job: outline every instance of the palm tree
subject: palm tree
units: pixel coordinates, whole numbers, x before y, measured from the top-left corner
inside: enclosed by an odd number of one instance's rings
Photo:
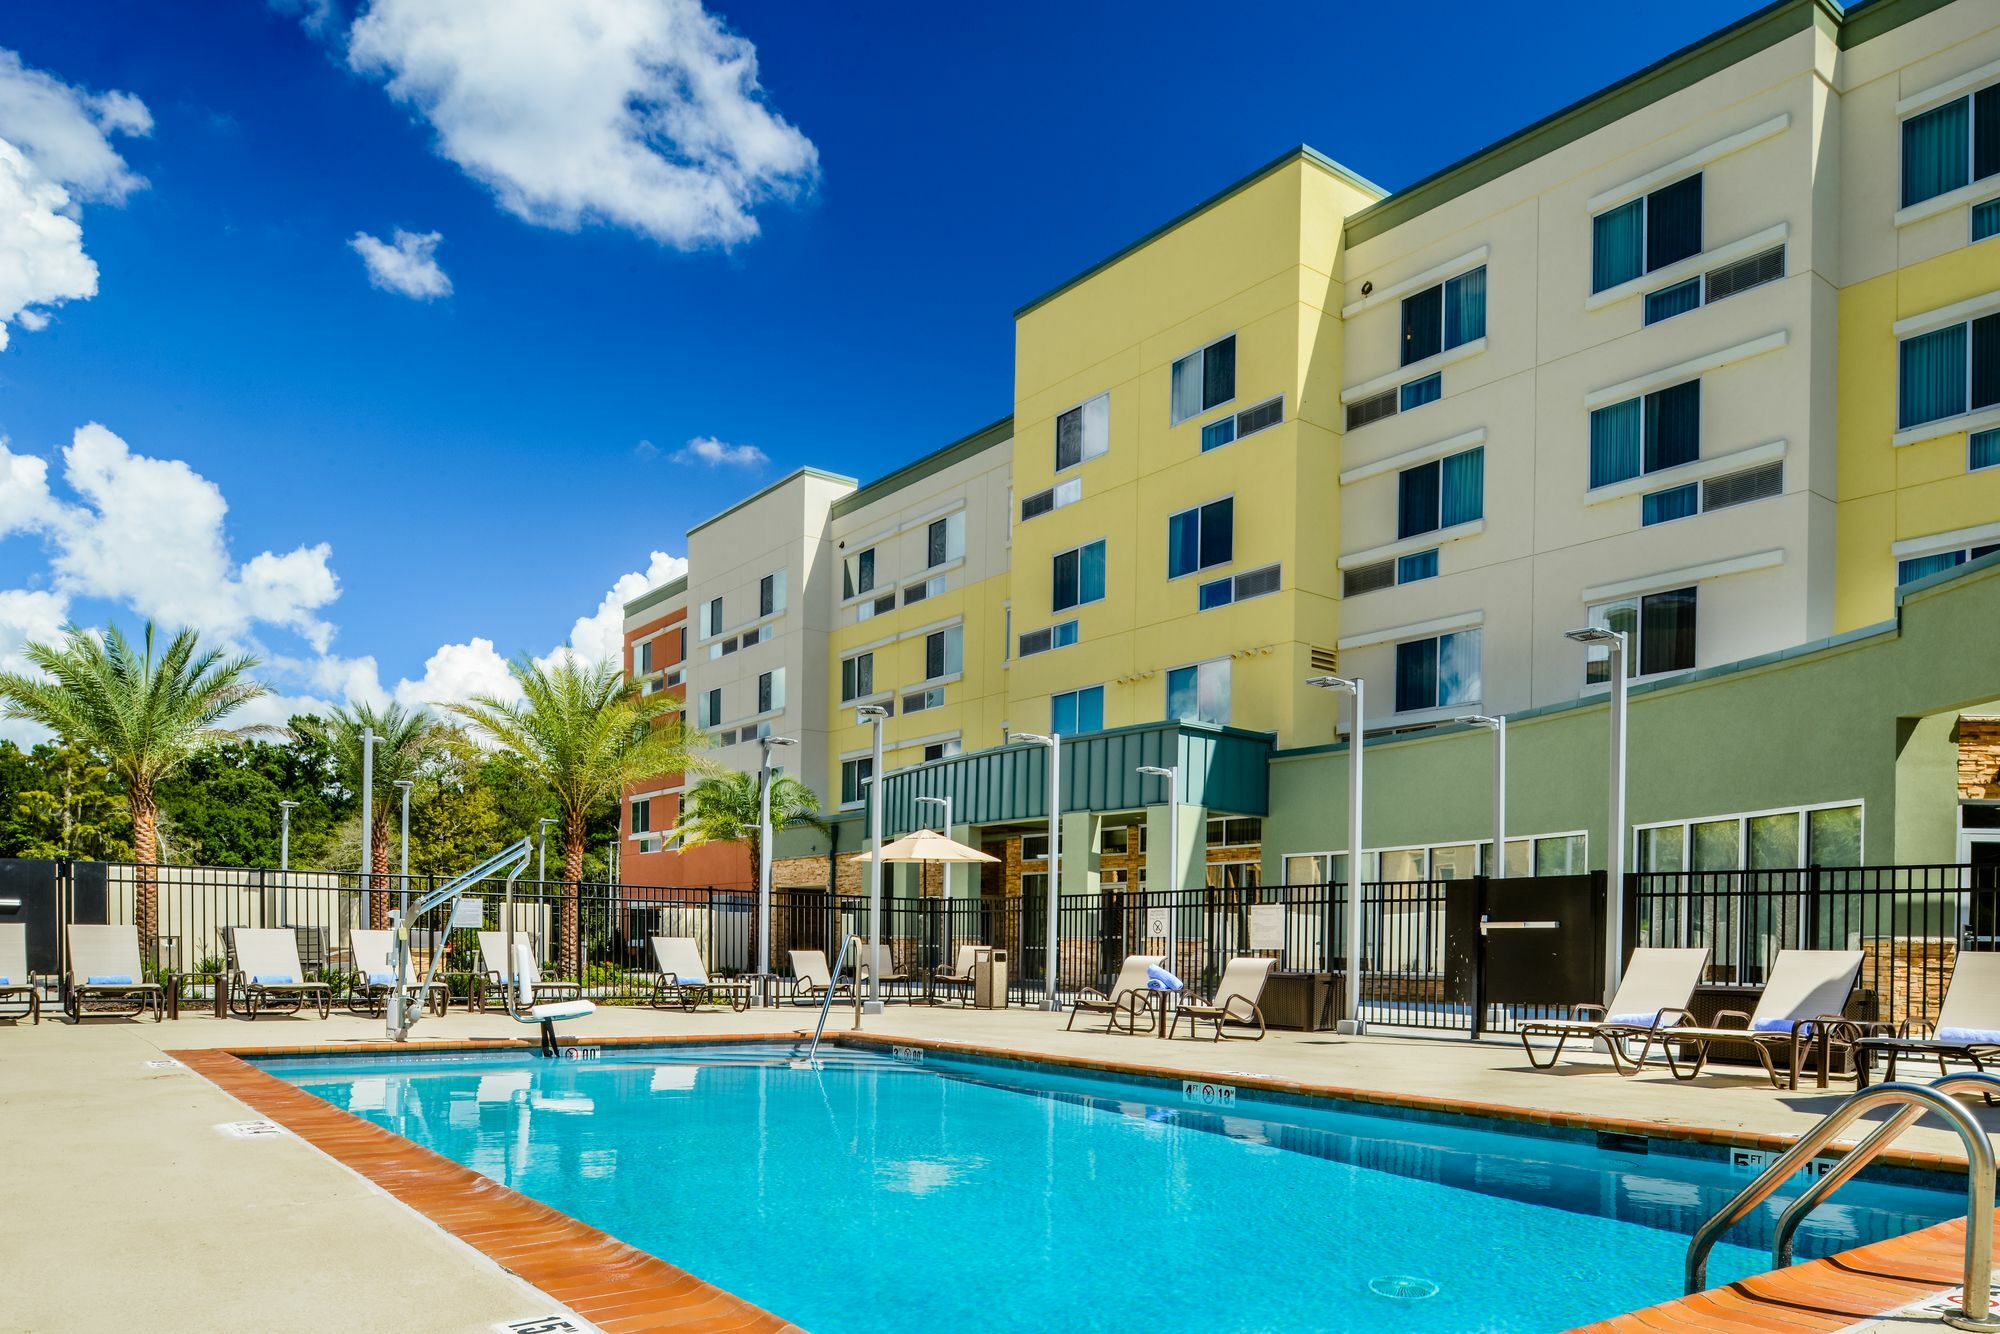
[[[731,772],[703,778],[688,790],[682,821],[670,838],[684,850],[710,843],[745,843],[753,869],[761,865],[760,782],[756,774]],[[772,779],[770,798],[771,826],[774,832],[798,826],[825,830],[817,796],[805,783],[788,776],[777,776]]]
[[[390,703],[379,709],[364,703],[332,709],[330,718],[305,721],[328,745],[343,785],[362,797],[363,739],[365,731],[375,734],[372,775],[378,790],[387,792],[398,780],[414,780],[427,761],[440,752],[444,739],[438,722],[427,710]],[[390,835],[399,813],[396,799],[380,799],[364,815],[368,822],[371,854],[369,869],[374,886],[369,905],[369,928],[379,930],[388,926]]]
[[[590,816],[617,800],[629,784],[654,775],[684,771],[700,739],[680,719],[668,716],[680,703],[664,692],[642,696],[613,663],[588,663],[565,651],[551,667],[522,656],[509,665],[522,697],[518,702],[485,695],[449,707],[510,753],[555,797],[563,856],[563,893],[558,930],[560,966],[579,976],[578,895]]]
[[[160,651],[156,650],[156,627],[148,620],[138,652],[113,625],[101,636],[76,625],[66,626],[60,643],[29,643],[22,653],[44,676],[0,672],[0,698],[6,718],[30,720],[101,756],[121,783],[133,823],[134,858],[139,865],[135,913],[140,940],[149,945],[158,934],[157,866],[159,851],[158,785],[182,762],[206,745],[271,730],[261,727],[230,731],[218,725],[243,704],[266,694],[266,688],[248,676],[258,661],[247,654],[229,658],[219,649],[202,649],[196,631],[183,629]]]

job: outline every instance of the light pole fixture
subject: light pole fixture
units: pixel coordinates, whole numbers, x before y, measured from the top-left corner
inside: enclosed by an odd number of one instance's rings
[[[1015,733],[1011,741],[1043,745],[1049,749],[1048,808],[1047,910],[1045,933],[1046,949],[1045,972],[1046,980],[1045,1011],[1060,1012],[1061,1006],[1057,989],[1060,946],[1059,895],[1060,819],[1060,752],[1061,738],[1059,734]]]
[[[883,725],[889,715],[887,709],[878,705],[862,705],[857,708],[857,722],[872,725],[872,743],[868,798],[870,831],[869,887],[870,917],[869,940],[869,988],[863,1009],[866,1014],[881,1014],[883,1009],[880,984],[881,962],[882,829],[885,788],[883,781]]]
[[[1455,719],[1459,724],[1490,729],[1495,733],[1493,844],[1494,851],[1490,875],[1494,878],[1505,878],[1504,854],[1506,831],[1506,771],[1507,743],[1506,720],[1504,716],[1468,715]]]
[[[361,802],[361,873],[362,901],[366,906],[373,926],[372,873],[372,827],[373,748],[378,739],[370,727],[365,726],[361,738],[362,749]]]
[[[547,828],[560,822],[557,818],[549,817],[538,818],[537,876],[538,884],[538,893],[546,894],[545,854]]]
[[[1330,675],[1307,678],[1306,685],[1351,696],[1352,708],[1349,736],[1350,757],[1346,918],[1347,956],[1345,966],[1346,1018],[1337,1025],[1340,1032],[1362,1033],[1361,999],[1363,847],[1364,681],[1360,678],[1346,678]]]
[[[410,900],[409,889],[409,822],[412,779],[394,780],[392,784],[400,792],[400,844],[398,908],[396,918],[399,934],[408,934]],[[395,992],[390,999],[390,1021],[392,1029],[401,1032],[406,1000],[405,990],[408,980],[409,949],[398,949],[393,952],[398,966]]]
[[[1609,836],[1605,859],[1606,877],[1607,970],[1606,975],[1606,999],[1617,990],[1623,967],[1624,901],[1623,880],[1625,844],[1627,702],[1626,660],[1629,648],[1625,633],[1604,627],[1588,627],[1565,632],[1566,638],[1585,645],[1607,649],[1610,693],[1609,726],[1610,756],[1610,809],[1608,815]]]
[[[1142,764],[1134,769],[1138,773],[1163,778],[1167,787],[1167,801],[1169,812],[1168,847],[1169,878],[1166,889],[1170,896],[1167,902],[1168,913],[1167,954],[1169,970],[1177,972],[1179,966],[1177,944],[1180,907],[1176,894],[1183,888],[1183,872],[1179,852],[1178,768]],[[1148,889],[1152,888],[1149,877]]]
[[[759,840],[759,898],[757,932],[758,936],[757,971],[760,976],[760,987],[768,988],[770,970],[770,946],[772,883],[772,836],[770,801],[772,778],[771,755],[773,747],[798,745],[794,738],[767,735],[761,738]],[[770,1003],[767,991],[764,1003]]]
[[[291,811],[299,806],[299,802],[292,800],[281,800],[278,804],[281,816],[281,845],[280,850],[281,872],[289,872],[289,827]],[[289,884],[287,875],[281,879],[278,909],[280,924],[289,925]]]

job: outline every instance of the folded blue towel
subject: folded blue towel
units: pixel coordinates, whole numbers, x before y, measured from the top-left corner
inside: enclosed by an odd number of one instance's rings
[[[367,979],[370,985],[379,986],[388,986],[393,985],[395,980],[394,975],[388,972],[370,972]]]
[[[1177,992],[1184,989],[1184,984],[1173,974],[1159,965],[1150,965],[1147,971],[1147,989]]]
[[[131,975],[89,975],[86,980],[88,985],[99,986],[132,985],[133,981]]]
[[[1611,1025],[1647,1028],[1653,1027],[1657,1016],[1657,1011],[1637,1014],[1610,1015],[1604,1022]]]
[[[11,978],[5,975],[0,975],[0,987],[2,987],[11,985]]]
[[[1768,1032],[1789,1033],[1795,1021],[1788,1018],[1754,1020],[1752,1025],[1753,1031]],[[1802,1034],[1812,1032],[1810,1026],[1801,1030]]]
[[[264,974],[252,976],[252,984],[267,986],[287,986],[296,984],[296,980],[292,975],[284,974]]]
[[[2000,1031],[1956,1028],[1945,1028],[1938,1031],[1938,1041],[1971,1046],[2000,1045]],[[5,979],[0,979],[0,983],[4,983]]]

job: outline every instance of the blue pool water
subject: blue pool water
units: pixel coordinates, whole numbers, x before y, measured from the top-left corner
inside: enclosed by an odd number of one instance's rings
[[[600,1060],[554,1062],[527,1055],[268,1059],[263,1069],[822,1334],[1167,1327],[1208,1331],[1555,1331],[1678,1295],[1688,1233],[1749,1179],[1714,1157],[1605,1148],[1593,1137],[1535,1137],[1460,1119],[1415,1117],[1244,1095],[1228,1113],[1184,1104],[1180,1087],[929,1054],[917,1065],[862,1051],[834,1051],[818,1071],[791,1068],[789,1045],[605,1050]],[[1962,1214],[1962,1192],[1866,1181],[1849,1185],[1802,1232],[1801,1255],[1826,1254]],[[1769,1211],[1751,1219],[1713,1257],[1712,1283],[1768,1268]]]

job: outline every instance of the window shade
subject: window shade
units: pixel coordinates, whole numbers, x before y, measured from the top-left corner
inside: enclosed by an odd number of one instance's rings
[[[1403,300],[1402,307],[1402,339],[1401,364],[1408,365],[1437,354],[1442,348],[1443,326],[1443,287],[1432,287]]]
[[[1646,395],[1644,402],[1644,470],[1648,473],[1694,461],[1699,454],[1700,383],[1697,379]]]
[[[1899,345],[1899,429],[1960,414],[1966,410],[1966,325],[1957,325],[1905,340]]]
[[[1610,405],[1591,413],[1591,435],[1590,484],[1593,488],[1611,484],[1638,475],[1640,469],[1641,401],[1636,399]]]
[[[1646,270],[1650,272],[1698,253],[1702,250],[1702,225],[1703,177],[1697,174],[1651,193],[1647,198],[1645,237]]]
[[[1691,587],[1647,596],[1641,602],[1639,659],[1641,675],[1690,669],[1695,665],[1695,636],[1696,589]]]
[[[1444,283],[1444,341],[1447,348],[1483,338],[1486,332],[1486,269],[1483,265]]]
[[[1639,199],[1596,216],[1593,220],[1593,292],[1601,292],[1637,277],[1644,271],[1643,229],[1645,200]]]
[[[1440,465],[1435,461],[1402,471],[1399,476],[1398,538],[1406,538],[1436,529],[1438,525],[1440,479]]]
[[[1970,100],[1960,99],[1902,122],[1902,202],[1905,207],[1967,185],[1967,141]]]
[[[1228,563],[1233,557],[1233,499],[1226,498],[1201,507],[1199,550],[1201,568]]]
[[[1483,447],[1448,457],[1441,462],[1440,526],[1446,528],[1483,518]]]

